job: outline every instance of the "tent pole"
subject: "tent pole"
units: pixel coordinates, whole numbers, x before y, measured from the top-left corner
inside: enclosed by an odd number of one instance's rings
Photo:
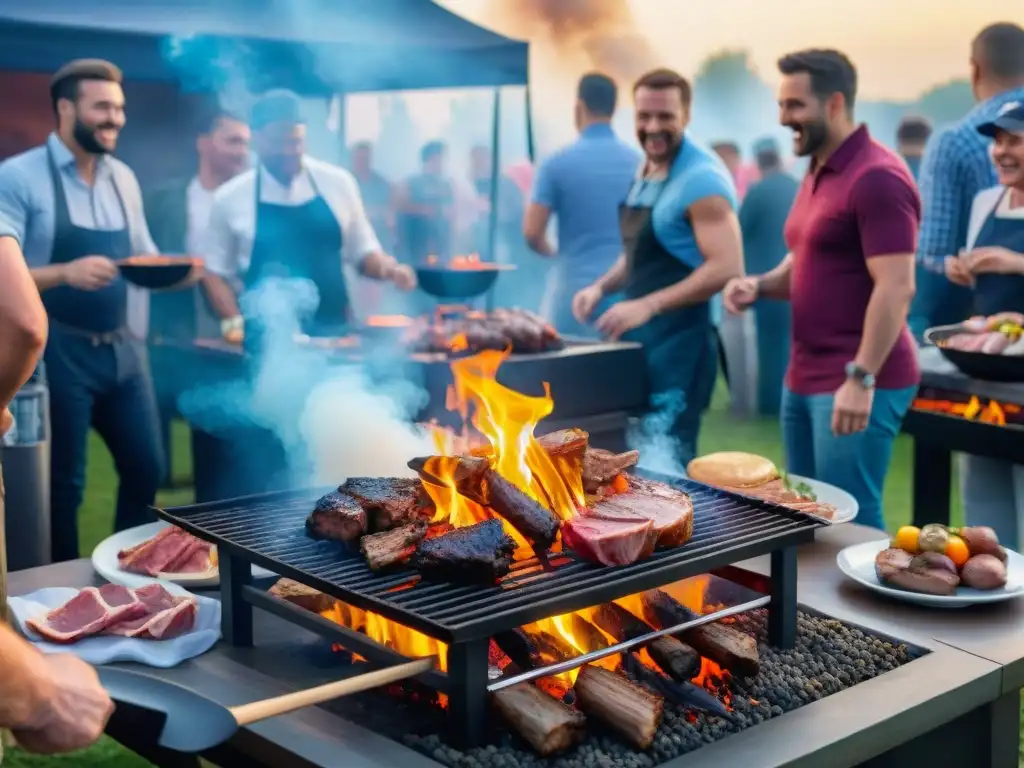
[[[496,87],[493,96],[492,130],[491,145],[491,171],[489,197],[490,203],[488,230],[488,246],[487,261],[497,261],[497,229],[498,217],[500,169],[501,107],[501,89]],[[486,301],[486,308],[488,312],[493,311],[496,280],[494,285],[488,290]],[[497,280],[501,279],[500,273]]]

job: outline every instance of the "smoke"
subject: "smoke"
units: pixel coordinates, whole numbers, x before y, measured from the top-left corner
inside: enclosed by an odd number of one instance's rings
[[[305,280],[270,278],[242,296],[243,313],[263,318],[260,348],[249,382],[195,388],[180,397],[181,412],[200,429],[215,433],[242,427],[257,427],[272,431],[285,450],[292,482],[299,485],[337,484],[352,476],[414,476],[405,464],[410,458],[435,452],[431,439],[412,424],[427,402],[427,392],[404,380],[373,382],[364,365],[342,364],[328,352],[295,343],[304,319],[310,316],[320,301],[314,284]]]
[[[640,451],[639,467],[652,472],[670,475],[685,475],[685,467],[679,462],[680,448],[679,440],[671,434],[672,425],[685,409],[685,394],[680,390],[674,390],[652,396],[652,408],[648,414],[631,425],[627,433],[627,442],[630,448]]]

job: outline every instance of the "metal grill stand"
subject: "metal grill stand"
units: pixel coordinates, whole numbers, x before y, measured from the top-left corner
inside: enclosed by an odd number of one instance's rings
[[[408,570],[385,576],[372,573],[360,556],[306,538],[301,524],[321,490],[283,492],[160,511],[163,518],[218,546],[222,601],[222,631],[225,640],[235,646],[253,646],[253,607],[259,607],[316,633],[375,664],[391,665],[404,658],[363,634],[273,596],[252,582],[251,567],[254,563],[355,606],[421,632],[448,645],[447,672],[431,671],[417,677],[418,681],[448,696],[448,712],[453,741],[464,747],[480,744],[486,735],[488,693],[521,681],[556,674],[609,655],[734,614],[767,606],[769,641],[777,647],[790,648],[795,644],[797,624],[797,545],[813,540],[815,531],[828,523],[794,511],[711,489],[685,480],[669,479],[670,483],[690,493],[694,506],[694,533],[684,547],[660,551],[644,561],[611,569],[579,561],[570,552],[554,555],[548,568],[541,568],[535,559],[519,562],[498,586],[417,583],[417,574]],[[763,597],[552,666],[489,681],[489,642],[493,634],[657,588],[767,553],[771,558],[771,576]]]

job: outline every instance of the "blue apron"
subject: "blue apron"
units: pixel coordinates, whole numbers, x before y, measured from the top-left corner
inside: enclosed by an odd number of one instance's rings
[[[317,196],[302,205],[290,206],[263,202],[261,192],[262,169],[258,169],[256,187],[257,211],[255,233],[250,264],[243,281],[246,290],[252,290],[267,278],[303,278],[313,282],[319,293],[319,304],[313,317],[302,322],[302,331],[310,335],[339,335],[344,333],[349,320],[350,304],[341,256],[345,236],[336,216],[320,193],[311,174],[309,179]],[[246,478],[245,494],[288,488],[290,484],[289,456],[277,436],[268,430],[242,430],[231,439],[234,454],[229,460]],[[251,363],[251,373],[256,374],[259,370],[265,327],[263,319],[246,312],[244,347]]]
[[[674,460],[683,467],[696,456],[698,435],[703,413],[710,403],[716,381],[718,364],[718,342],[708,301],[662,313],[628,335],[627,339],[643,343],[656,427],[652,431],[664,433],[674,444]],[[628,270],[628,278],[624,293],[626,300],[638,299],[677,283],[689,276],[694,270],[678,259],[660,243],[654,229],[652,215],[654,202],[649,206],[626,204],[620,207],[620,224]],[[638,185],[652,183],[641,180]]]
[[[310,335],[340,335],[348,324],[350,307],[347,286],[341,259],[344,237],[336,216],[320,193],[312,174],[308,177],[317,195],[302,205],[293,206],[268,203],[261,200],[261,180],[263,169],[258,169],[256,179],[257,212],[255,232],[250,263],[243,281],[246,290],[251,290],[267,278],[303,278],[312,282],[319,292],[319,304],[313,317],[302,322],[302,331]],[[255,353],[259,351],[262,334],[261,318],[246,316],[246,350]]]
[[[974,295],[975,314],[988,315],[1010,311],[1024,313],[1024,275],[987,273],[978,275],[975,280]],[[974,249],[996,246],[1000,246],[1018,253],[1024,253],[1024,219],[1006,218],[997,216],[997,212],[1005,196],[1010,192],[1007,188],[1003,193],[985,221],[973,245]]]
[[[120,479],[115,518],[115,531],[136,526],[155,520],[151,511],[164,463],[155,400],[144,343],[127,333],[127,286],[120,276],[109,285],[96,291],[84,291],[63,285],[41,293],[51,326],[44,358],[50,394],[51,434],[51,516],[53,560],[57,562],[79,557],[77,514],[84,493],[87,443],[90,427],[95,428],[110,450]],[[111,232],[77,227],[71,221],[61,176],[48,147],[49,170],[54,190],[54,238],[50,264],[65,264],[91,254],[117,260],[133,255],[128,227]],[[121,193],[117,191],[124,219],[128,221]]]

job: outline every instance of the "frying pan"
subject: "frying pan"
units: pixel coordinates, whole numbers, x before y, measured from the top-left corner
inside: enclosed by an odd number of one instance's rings
[[[397,665],[316,687],[230,708],[219,704],[185,687],[138,672],[115,667],[101,667],[97,670],[102,684],[114,701],[162,715],[163,725],[158,741],[158,746],[184,753],[200,753],[226,742],[241,727],[310,706],[421,674],[433,668],[435,660],[431,657]]]
[[[148,263],[142,259],[126,259],[116,262],[120,272],[126,281],[140,287],[152,290],[158,290],[171,288],[185,281],[199,264],[198,260],[185,256],[178,257],[170,256],[161,256]]]
[[[474,298],[483,294],[492,287],[501,272],[515,270],[515,265],[491,263],[480,263],[472,268],[458,269],[440,266],[418,266],[416,271],[420,289],[429,295],[439,299],[467,299]]]
[[[927,330],[924,335],[926,341],[936,345],[943,356],[965,375],[982,381],[1003,382],[1024,382],[1024,357],[1008,355],[998,355],[952,349],[938,344],[942,341],[966,330],[961,324],[938,326]]]

